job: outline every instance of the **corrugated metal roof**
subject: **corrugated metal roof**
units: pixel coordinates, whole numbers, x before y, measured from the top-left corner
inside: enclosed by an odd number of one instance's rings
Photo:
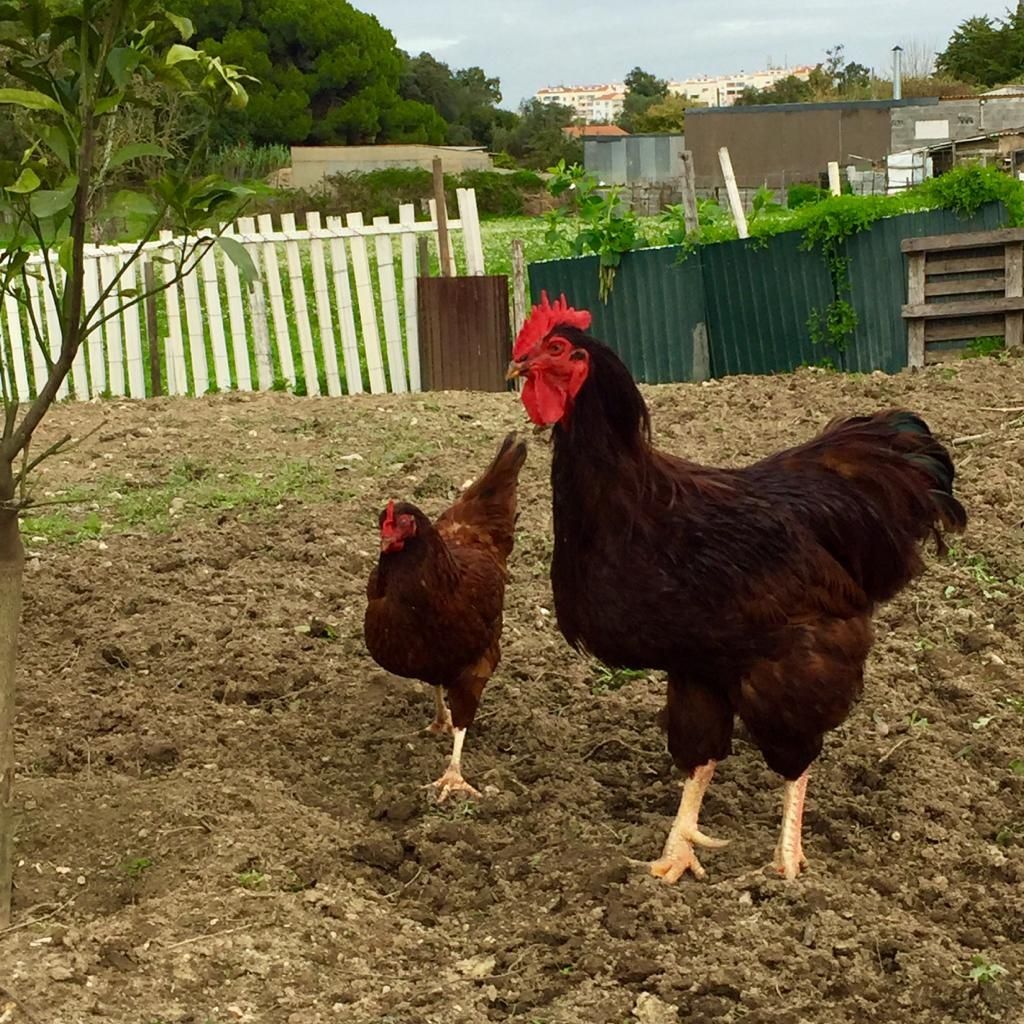
[[[973,143],[1001,137],[1006,137],[1024,134],[1024,126],[1009,128],[981,133],[973,136],[949,140],[926,147],[929,152],[941,151],[955,145]]]

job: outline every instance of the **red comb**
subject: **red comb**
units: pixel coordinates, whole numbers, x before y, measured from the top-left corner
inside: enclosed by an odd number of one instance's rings
[[[592,319],[590,312],[585,310],[577,310],[569,306],[564,293],[553,304],[549,302],[546,291],[541,291],[541,302],[533,307],[515,341],[512,357],[517,360],[524,358],[534,345],[547,336],[555,326],[562,324],[585,330],[590,326]]]
[[[395,523],[394,508],[395,504],[394,500],[390,500],[386,507],[385,516],[381,527],[387,526],[394,527]]]

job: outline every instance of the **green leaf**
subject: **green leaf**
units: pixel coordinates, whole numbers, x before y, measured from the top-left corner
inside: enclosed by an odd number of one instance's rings
[[[0,88],[0,103],[17,105],[27,109],[60,113],[62,108],[53,98],[37,91],[9,88]]]
[[[171,66],[184,61],[194,61],[200,59],[200,53],[191,47],[181,44],[175,44],[169,48],[165,61],[166,65]]]
[[[39,137],[64,166],[69,169],[71,165],[70,148],[64,126],[48,125],[43,125],[36,129]]]
[[[37,190],[30,197],[30,208],[33,215],[41,220],[52,217],[71,206],[77,186],[77,178],[70,186],[57,190]]]
[[[175,28],[183,40],[189,40],[195,33],[195,29],[191,20],[186,17],[169,12],[165,12],[166,18]]]
[[[227,236],[221,236],[218,240],[219,246],[238,269],[246,283],[251,286],[259,279],[259,274],[255,264],[250,254],[244,245],[235,238]]]
[[[124,99],[124,92],[119,92],[99,99],[95,105],[95,112],[98,116],[102,116],[114,112]]]
[[[156,206],[148,196],[128,190],[122,190],[117,192],[105,209],[106,217],[154,217],[158,211]]]
[[[73,272],[74,256],[74,239],[68,236],[61,245],[58,252],[58,264],[70,278]]]
[[[170,159],[173,155],[163,147],[153,143],[140,142],[127,145],[116,151],[110,158],[108,162],[108,169],[113,169],[133,160],[143,157],[155,157]]]
[[[107,60],[107,69],[119,89],[124,89],[130,80],[132,72],[143,61],[143,54],[135,49],[127,47],[117,47],[111,50]]]
[[[7,186],[7,191],[18,194],[28,194],[38,189],[41,183],[37,174],[30,168],[25,168],[14,183]]]

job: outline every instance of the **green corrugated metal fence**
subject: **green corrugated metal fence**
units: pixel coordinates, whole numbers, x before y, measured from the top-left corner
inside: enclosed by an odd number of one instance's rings
[[[598,299],[598,257],[538,262],[529,266],[530,289],[535,302],[543,289],[553,298],[564,292],[573,306],[590,309],[594,318],[592,333],[616,349],[638,381],[653,383],[694,380],[731,374],[784,372],[828,358],[842,369],[864,372],[876,369],[894,372],[906,366],[906,330],[900,313],[906,290],[906,270],[899,244],[904,238],[997,228],[1007,222],[1005,207],[993,203],[968,220],[945,211],[909,214],[883,220],[846,241],[850,290],[847,296],[858,316],[858,325],[844,352],[811,341],[808,323],[814,313],[823,313],[835,295],[829,272],[820,252],[801,249],[802,233],[790,232],[769,239],[739,240],[703,246],[686,256],[681,246],[644,250],[624,255],[607,305]]]

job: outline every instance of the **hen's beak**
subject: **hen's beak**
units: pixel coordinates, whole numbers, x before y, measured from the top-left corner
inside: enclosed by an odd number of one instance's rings
[[[505,380],[509,381],[523,376],[527,366],[526,361],[517,362],[513,360],[510,363],[507,370]]]

